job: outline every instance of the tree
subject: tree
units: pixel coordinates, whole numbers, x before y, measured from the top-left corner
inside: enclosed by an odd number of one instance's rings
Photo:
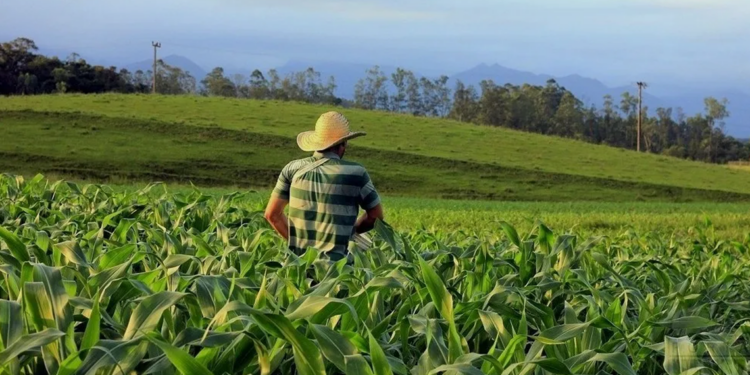
[[[629,148],[635,149],[637,140],[637,124],[638,98],[632,95],[628,92],[623,92],[621,96],[620,109],[626,117],[624,124],[625,136],[625,146]]]
[[[471,85],[466,87],[462,81],[457,80],[453,96],[453,104],[447,117],[458,121],[473,122],[477,119],[478,105],[479,105],[478,100],[479,98],[475,88]]]
[[[250,77],[249,84],[249,90],[248,97],[254,99],[270,99],[270,93],[269,84],[262,72],[256,69],[252,73]]]
[[[37,77],[32,74],[26,73],[19,76],[18,81],[18,85],[20,89],[21,94],[24,95],[35,94],[36,92],[38,81]]]
[[[341,103],[340,99],[336,97],[335,92],[337,85],[334,76],[329,76],[328,80],[326,85],[321,88],[321,94],[322,102],[337,105]]]
[[[480,82],[481,94],[479,101],[478,121],[483,124],[494,126],[504,126],[508,117],[508,110],[506,98],[507,94],[507,89],[497,85],[491,80],[484,80]]]
[[[234,87],[235,91],[235,96],[239,98],[243,96],[243,92],[247,91],[245,88],[247,84],[247,79],[244,75],[239,73],[236,73],[231,76],[231,81]]]
[[[424,114],[423,105],[422,99],[420,91],[420,85],[419,81],[416,77],[413,72],[407,71],[405,75],[406,89],[407,106],[409,113],[416,116],[420,116]]]
[[[17,38],[12,41],[0,44],[0,95],[7,95],[17,93],[21,90],[27,90],[26,85],[25,69],[35,58],[34,52],[38,50],[37,46],[33,40],[25,38]],[[23,82],[18,81],[23,77]]]
[[[440,117],[446,116],[450,108],[450,91],[447,87],[448,76],[442,76],[437,79],[431,81],[423,76],[420,80],[422,91],[422,109],[425,115]]]
[[[224,76],[224,70],[220,67],[215,67],[201,82],[201,83],[205,89],[207,95],[212,96],[217,96],[230,97],[235,96],[236,92],[234,85],[231,80]]]
[[[396,93],[390,97],[390,101],[389,110],[393,112],[402,113],[407,109],[407,102],[406,104],[407,93],[406,78],[408,73],[405,69],[398,67],[395,72],[391,74],[391,81],[396,90]]]
[[[268,81],[269,94],[270,98],[275,99],[284,99],[284,94],[280,87],[280,77],[275,69],[271,69],[268,73],[269,80]]]
[[[68,71],[64,68],[57,68],[52,71],[54,78],[55,82],[56,92],[65,94],[67,91],[67,84],[69,76]]]
[[[137,70],[134,75],[133,78],[136,93],[145,93],[149,92],[150,83],[152,78],[151,77],[151,71],[145,72],[141,70]]]
[[[388,110],[389,106],[388,94],[386,88],[387,79],[377,65],[367,70],[366,76],[358,81],[355,87],[354,100],[356,106],[360,108],[373,110],[378,109]]]
[[[720,134],[724,129],[724,119],[729,117],[729,112],[727,109],[728,101],[725,97],[720,101],[712,97],[709,97],[704,99],[709,138],[708,143],[708,155],[709,161],[715,161],[715,154],[711,151],[715,148],[714,141],[715,136],[714,134],[717,126]]]
[[[583,118],[582,103],[571,93],[567,91],[563,93],[553,119],[553,127],[552,131],[554,134],[566,137],[570,137],[579,136],[583,134],[582,128],[583,124]]]

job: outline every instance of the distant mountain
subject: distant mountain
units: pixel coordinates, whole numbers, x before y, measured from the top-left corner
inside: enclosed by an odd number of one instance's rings
[[[610,87],[595,79],[576,74],[558,77],[546,74],[537,74],[505,67],[498,64],[480,64],[470,69],[450,76],[449,84],[452,89],[458,79],[465,84],[478,86],[483,79],[492,80],[499,85],[510,83],[516,85],[528,84],[543,85],[550,79],[554,79],[558,84],[574,93],[586,106],[594,105],[600,109],[605,95],[610,95],[616,104],[619,104],[622,93],[627,91],[633,95],[637,94],[635,83],[626,86]],[[733,136],[746,138],[750,137],[750,95],[740,90],[714,91],[695,89],[674,89],[669,91],[672,95],[655,96],[651,94],[648,87],[643,94],[644,104],[652,114],[659,107],[672,108],[676,111],[679,106],[687,116],[705,112],[703,101],[706,96],[713,96],[720,99],[726,97],[730,102],[728,108],[731,117],[726,120],[725,132]],[[276,69],[281,77],[291,73],[303,71],[312,66],[321,76],[321,80],[325,83],[330,75],[335,77],[337,86],[336,95],[346,99],[353,99],[355,85],[374,64],[319,61],[292,60]],[[166,63],[188,71],[199,81],[207,75],[206,71],[186,57],[175,55],[171,55],[163,58]],[[152,59],[123,66],[131,71],[152,69]],[[397,66],[380,65],[381,70],[388,78],[396,70]],[[414,70],[415,75],[419,78],[424,76]],[[226,75],[230,75],[233,71],[227,70]],[[247,72],[239,72],[248,77]]]
[[[471,69],[451,76],[452,81],[459,79],[466,84],[478,85],[483,79],[491,79],[498,84],[509,83],[519,85],[526,83],[538,85],[543,85],[551,78],[574,94],[588,106],[592,104],[598,107],[603,106],[603,99],[605,95],[610,95],[616,104],[620,102],[621,95],[626,91],[633,95],[637,95],[637,88],[634,84],[629,86],[609,87],[595,79],[574,75],[559,77],[543,74],[536,74],[512,69],[498,65],[481,64]],[[643,104],[653,114],[658,107],[672,108],[676,111],[679,106],[687,116],[705,112],[704,99],[709,96],[713,96],[719,99],[726,97],[729,101],[728,109],[731,115],[726,121],[725,131],[729,134],[736,136],[746,137],[750,136],[750,95],[738,90],[726,91],[701,91],[685,89],[681,95],[659,96],[648,94],[648,87],[643,94]]]
[[[206,71],[188,58],[177,55],[171,55],[161,58],[166,64],[178,67],[184,71],[189,72],[199,82],[207,75]],[[151,59],[125,65],[122,67],[132,72],[139,70],[146,71],[153,70],[153,59]]]
[[[598,80],[577,75],[570,75],[562,77],[557,77],[545,74],[538,74],[512,69],[495,64],[494,65],[480,64],[472,69],[453,75],[451,81],[461,80],[465,84],[478,86],[482,80],[491,80],[500,86],[509,83],[515,85],[531,84],[536,85],[545,85],[548,80],[553,79],[561,86],[574,93],[578,99],[588,106],[592,104],[598,107],[602,105],[604,96],[611,95],[616,103],[620,100],[622,93],[626,91],[637,95],[637,88],[625,86],[616,88],[608,87]],[[651,108],[655,108],[663,104],[661,100],[645,92],[643,96],[644,102],[648,102]]]
[[[480,64],[473,68],[450,76],[449,84],[452,88],[459,79],[465,84],[478,86],[481,80],[490,79],[500,86],[509,83],[516,85],[528,84],[543,85],[550,79],[554,79],[558,84],[574,93],[587,106],[594,105],[599,109],[603,104],[603,97],[609,94],[618,105],[623,92],[628,92],[633,95],[637,95],[637,87],[634,82],[629,86],[610,87],[595,79],[575,74],[559,77],[546,74],[538,74],[509,68],[496,64]],[[658,107],[673,108],[675,114],[678,107],[688,116],[704,112],[703,98],[710,96],[721,98],[726,97],[730,102],[728,106],[730,117],[726,121],[725,131],[729,134],[738,137],[750,137],[750,95],[738,90],[713,92],[694,89],[684,89],[680,95],[661,96],[651,95],[648,87],[643,94],[644,106],[648,108],[650,113],[654,113]],[[352,99],[357,81],[365,76],[367,70],[374,65],[332,62],[293,61],[277,69],[281,75],[302,70],[311,67],[320,72],[324,80],[331,75],[335,76],[338,87],[336,92],[341,98]],[[381,70],[388,76],[397,69],[393,66],[381,66]],[[419,73],[415,72],[416,76],[421,77]]]

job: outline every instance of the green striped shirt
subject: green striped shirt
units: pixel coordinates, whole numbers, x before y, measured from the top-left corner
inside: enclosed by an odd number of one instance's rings
[[[380,203],[380,198],[365,168],[357,163],[341,160],[337,154],[316,152],[312,157],[293,161],[286,165],[280,174],[273,195],[289,201],[289,248],[300,254],[310,248],[329,253],[333,251],[332,258],[339,258],[348,252],[348,245],[354,233],[354,228],[360,208],[367,210],[372,209]],[[329,159],[326,163],[306,172],[299,176],[295,176],[300,170],[324,157]]]

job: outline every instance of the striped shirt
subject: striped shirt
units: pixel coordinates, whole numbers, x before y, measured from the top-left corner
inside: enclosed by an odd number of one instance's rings
[[[358,216],[359,208],[366,210],[372,209],[380,203],[380,198],[365,168],[357,163],[341,160],[337,154],[316,152],[312,157],[293,161],[286,165],[281,172],[273,193],[277,197],[289,201],[289,248],[299,254],[311,248],[328,253],[334,261],[347,254],[349,243],[354,233],[354,226]],[[330,160],[295,177],[300,170],[324,157]]]

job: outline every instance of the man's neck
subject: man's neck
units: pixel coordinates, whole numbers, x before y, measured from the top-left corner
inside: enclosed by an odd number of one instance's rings
[[[330,159],[341,159],[341,157],[336,153],[328,151],[329,152],[323,152],[317,151],[319,152],[315,152],[313,156],[316,158],[320,158],[324,157]]]

